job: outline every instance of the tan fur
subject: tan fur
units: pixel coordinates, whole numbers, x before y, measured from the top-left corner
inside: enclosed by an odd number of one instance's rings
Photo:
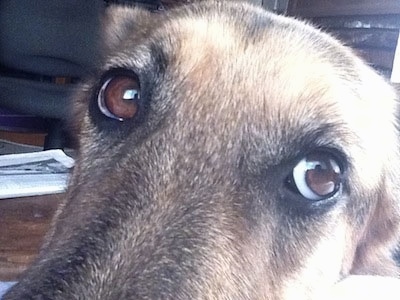
[[[77,96],[76,109],[80,130],[80,153],[66,200],[61,206],[40,258],[5,299],[23,299],[39,295],[53,299],[264,299],[313,299],[320,296],[339,280],[351,274],[375,274],[399,277],[400,271],[392,255],[400,239],[399,145],[396,114],[398,107],[396,95],[388,84],[338,41],[302,22],[270,14],[247,4],[210,2],[155,15],[125,8],[111,8],[107,17],[105,59],[97,78],[90,79]],[[343,175],[342,190],[332,198],[313,203],[287,191],[285,180],[299,160],[307,154],[322,149],[337,153],[347,167]],[[142,119],[115,121],[103,116],[93,103],[103,74],[116,68],[134,71],[140,79],[144,102]]]

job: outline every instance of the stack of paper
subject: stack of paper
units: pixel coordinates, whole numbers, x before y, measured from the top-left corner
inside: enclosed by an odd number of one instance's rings
[[[68,156],[61,150],[50,150],[44,151],[28,153],[4,155],[0,155],[0,199],[17,197],[38,195],[60,193],[66,190],[70,173],[74,164],[74,160]]]

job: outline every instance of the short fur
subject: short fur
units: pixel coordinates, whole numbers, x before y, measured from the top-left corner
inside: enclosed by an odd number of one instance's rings
[[[400,240],[399,141],[396,125],[397,97],[388,84],[349,50],[334,39],[302,22],[272,14],[248,4],[215,2],[191,5],[161,14],[154,14],[115,6],[108,11],[105,42],[107,54],[98,73],[90,79],[76,98],[76,113],[80,129],[80,153],[66,198],[60,208],[39,258],[4,299],[268,299],[312,299],[349,274],[374,274],[400,276],[400,271],[393,258],[393,250]],[[322,201],[310,201],[289,189],[287,179],[300,159],[314,151],[326,151],[335,155],[344,169],[342,188],[336,195]],[[96,94],[103,74],[115,68],[134,71],[140,79],[143,103],[137,117],[121,122],[110,119],[100,113],[95,104]]]

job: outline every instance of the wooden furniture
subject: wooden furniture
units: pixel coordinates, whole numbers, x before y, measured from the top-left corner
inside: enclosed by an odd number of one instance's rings
[[[376,69],[387,77],[390,77],[400,26],[400,1],[394,0],[383,0],[379,1],[369,0],[294,0],[289,2],[287,14],[309,19],[314,23],[326,30],[332,33],[347,44],[352,47],[372,65]]]
[[[0,200],[0,281],[12,281],[18,279],[18,275],[30,265],[37,255],[40,247],[43,241],[43,238],[48,229],[56,208],[62,195],[46,195],[48,196],[29,197],[14,199],[6,199]]]

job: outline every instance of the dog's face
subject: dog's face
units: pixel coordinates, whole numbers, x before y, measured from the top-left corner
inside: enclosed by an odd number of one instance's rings
[[[395,115],[397,104],[391,88],[347,49],[329,37],[302,23],[274,15],[244,4],[209,4],[205,3],[158,15],[126,9],[113,8],[109,11],[106,42],[108,54],[98,74],[91,79],[77,98],[77,115],[80,122],[80,153],[66,200],[60,209],[41,257],[6,299],[23,299],[28,295],[41,295],[44,299],[308,299],[319,294],[348,274],[400,275],[391,253],[399,237],[398,138]]]

